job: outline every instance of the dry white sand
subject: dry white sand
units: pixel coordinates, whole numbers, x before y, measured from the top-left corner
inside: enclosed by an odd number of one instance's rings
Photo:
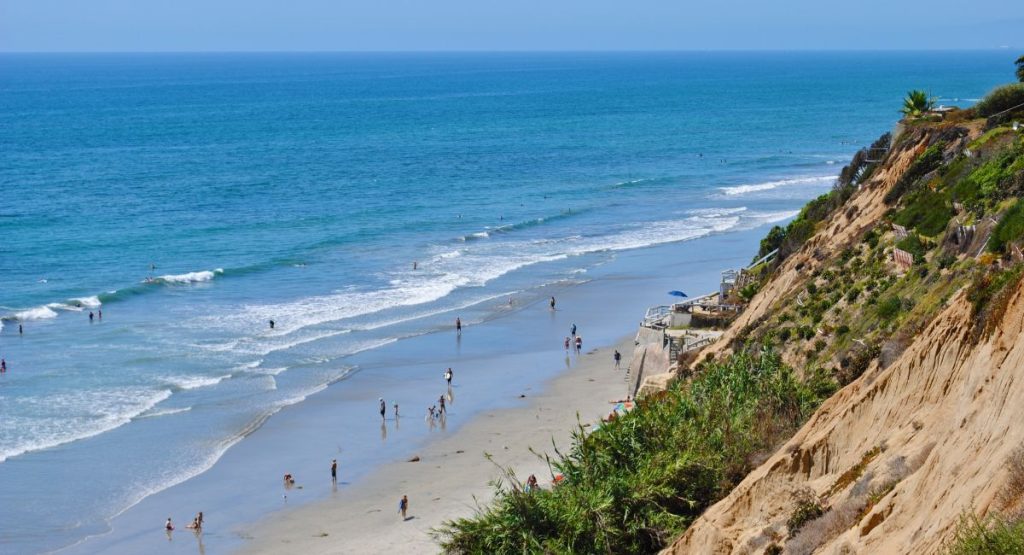
[[[256,554],[300,553],[307,554],[347,553],[426,553],[440,551],[429,532],[444,521],[473,514],[477,504],[490,500],[494,491],[488,483],[502,474],[495,463],[512,468],[521,481],[534,472],[543,486],[551,481],[546,464],[530,451],[553,454],[552,439],[562,451],[570,447],[570,435],[577,422],[594,423],[613,409],[610,400],[624,398],[627,388],[625,374],[634,348],[631,337],[613,347],[598,349],[580,356],[578,363],[555,378],[537,393],[535,388],[520,407],[483,412],[452,435],[430,442],[418,454],[420,462],[395,462],[381,467],[360,483],[337,491],[329,499],[278,512],[240,531],[246,542],[240,552]],[[403,521],[397,511],[399,500],[404,493],[410,498],[409,520]],[[614,371],[612,353],[617,348],[623,355],[622,370]],[[526,390],[510,385],[507,394],[517,397]],[[484,453],[493,454],[494,464],[485,459]]]

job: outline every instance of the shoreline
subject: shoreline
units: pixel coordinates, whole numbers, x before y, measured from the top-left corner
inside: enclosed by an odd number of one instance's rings
[[[560,451],[570,448],[575,419],[585,426],[593,426],[612,409],[611,399],[623,399],[629,386],[626,378],[633,351],[632,335],[609,346],[594,349],[581,355],[578,363],[538,387],[508,390],[512,398],[525,393],[524,405],[484,411],[462,426],[457,433],[430,442],[418,451],[419,462],[391,462],[373,471],[357,485],[343,491],[334,491],[328,499],[310,502],[302,506],[280,510],[235,531],[245,542],[235,553],[256,555],[280,553],[283,548],[303,553],[326,553],[348,548],[377,553],[411,548],[418,552],[440,550],[429,532],[445,521],[472,515],[479,501],[482,506],[493,498],[492,480],[501,477],[503,468],[511,468],[520,481],[535,473],[543,488],[551,483],[546,463],[531,451],[552,456],[555,444]],[[397,501],[403,494],[410,497],[409,521],[404,522],[396,514]],[[616,348],[624,355],[620,371],[614,369],[611,355]],[[418,414],[407,418],[418,421]]]
[[[717,286],[720,269],[747,262],[750,244],[764,231],[755,228],[692,242],[675,243],[620,253],[614,260],[591,271],[585,283],[550,290],[558,299],[558,311],[532,304],[466,328],[462,340],[443,332],[413,337],[344,361],[360,369],[345,379],[278,412],[226,452],[208,471],[145,499],[108,523],[110,530],[59,550],[62,554],[139,552],[154,549],[169,553],[194,553],[196,549],[223,552],[259,549],[279,522],[295,522],[290,527],[305,530],[293,513],[315,523],[318,509],[340,499],[347,506],[372,497],[389,526],[374,528],[381,537],[390,533],[397,501],[384,492],[389,484],[400,485],[392,475],[381,481],[381,468],[422,471],[437,448],[459,444],[446,461],[462,460],[469,470],[497,470],[482,454],[487,449],[499,464],[514,466],[522,479],[534,472],[542,483],[549,481],[544,465],[524,445],[549,452],[552,434],[565,447],[579,410],[582,422],[594,421],[611,411],[609,400],[624,398],[627,387],[623,377],[633,354],[633,338],[644,308],[665,301],[665,291],[676,289],[703,290]],[[457,477],[445,492],[466,492],[457,503],[431,508],[435,521],[408,522],[423,527],[411,540],[423,550],[437,549],[425,531],[443,520],[472,513],[473,496],[490,499],[489,473],[471,475],[448,462],[442,466]],[[430,427],[423,421],[428,391],[443,392],[442,369],[447,366],[455,367],[455,400],[450,404],[447,428]],[[533,414],[529,427],[515,431],[533,437],[533,442],[487,444],[489,437],[511,438],[514,428],[526,425],[520,417],[514,427],[470,441],[465,432],[504,418],[507,410]],[[208,524],[199,536],[181,529],[169,538],[161,531],[168,514],[181,526],[202,509]],[[567,356],[560,341],[575,321],[584,337],[584,355]],[[339,462],[339,493],[332,493],[328,467],[333,457]],[[327,530],[329,541],[316,537],[328,550],[342,538],[357,534]],[[378,397],[385,397],[389,407],[387,425],[382,425],[376,406]],[[614,374],[611,349],[618,347],[624,358],[622,371]],[[296,488],[285,492],[280,479],[285,472],[296,476]],[[418,492],[410,496],[413,516],[426,507]],[[399,426],[390,413],[392,402],[400,403],[403,415]],[[580,379],[582,368],[597,368],[595,382]],[[333,521],[357,518],[343,511]],[[403,462],[418,453],[421,463]],[[544,399],[558,399],[548,405],[534,405]],[[538,421],[548,428],[534,433]],[[359,541],[360,550],[375,552]],[[532,406],[546,409],[529,413]],[[367,545],[377,539],[366,536]]]

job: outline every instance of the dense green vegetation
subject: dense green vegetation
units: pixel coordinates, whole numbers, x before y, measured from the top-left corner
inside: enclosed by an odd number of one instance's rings
[[[949,190],[936,191],[926,187],[917,190],[907,196],[905,208],[893,217],[893,221],[909,229],[913,228],[927,236],[935,236],[944,231],[953,214]]]
[[[1020,242],[1024,237],[1024,202],[1018,200],[1008,209],[993,231],[987,246],[989,250],[995,252],[1003,254],[1009,254],[1009,245],[1013,243]]]
[[[770,346],[742,351],[720,362],[705,362],[692,381],[675,385],[661,395],[641,401],[636,409],[587,435],[580,427],[570,451],[551,463],[556,471],[563,474],[566,480],[551,489],[527,492],[511,474],[498,487],[496,500],[473,517],[446,523],[436,534],[447,553],[645,553],[659,550],[707,507],[725,495],[748,473],[757,452],[770,452],[780,439],[788,437],[835,389],[834,381],[819,373],[802,382]]]
[[[978,115],[985,117],[990,117],[996,114],[1016,107],[1024,104],[1024,83],[1015,83],[1004,85],[996,88],[975,105],[975,109]]]
[[[947,555],[1018,555],[1024,552],[1024,520],[1012,520],[997,516],[982,519],[971,516],[962,518],[953,541],[947,550]]]

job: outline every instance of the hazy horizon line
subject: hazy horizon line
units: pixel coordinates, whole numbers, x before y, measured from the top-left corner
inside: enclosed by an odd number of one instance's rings
[[[829,52],[897,52],[904,53],[927,52],[967,52],[1024,50],[1024,47],[1008,46],[989,47],[945,48],[760,48],[650,49],[641,48],[631,49],[465,49],[381,50],[203,50],[0,50],[0,55],[7,54],[460,54],[500,54],[621,53],[800,53]]]

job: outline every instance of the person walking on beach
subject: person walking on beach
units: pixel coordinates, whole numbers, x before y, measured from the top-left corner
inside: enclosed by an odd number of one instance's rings
[[[337,463],[336,459],[332,459],[331,470],[331,477],[332,483],[337,483]]]
[[[620,351],[615,350],[613,355],[615,366],[616,369],[620,369],[621,355]]]
[[[379,411],[382,419],[382,423],[385,419],[386,411],[386,404],[383,398],[379,398]]]
[[[457,334],[457,336],[461,336],[462,332],[462,324],[461,319],[457,316],[455,323]]]
[[[446,415],[446,408],[444,395],[439,396],[439,414],[442,416]]]
[[[203,525],[204,521],[204,516],[202,511],[201,511],[197,513],[196,521],[198,524],[198,528],[201,529]]]
[[[449,389],[452,387],[451,381],[452,383],[453,374],[452,369],[449,367],[444,374],[444,377],[448,385]]]
[[[399,503],[399,511],[402,517],[403,521],[407,520],[407,514],[409,503],[407,495],[403,495]]]
[[[576,345],[576,351],[579,355],[582,349],[582,337],[580,336],[576,336],[575,347]]]
[[[550,307],[551,310],[555,310],[556,304],[556,300],[554,296],[553,295],[550,299],[549,303]]]
[[[394,403],[393,407],[394,409],[394,414],[396,421],[398,420],[399,416],[399,407],[398,403]]]
[[[569,351],[570,347],[570,337],[566,336],[564,340],[564,347],[567,352]]]
[[[574,322],[571,327],[571,336],[574,337],[576,336],[577,328],[576,324]]]

